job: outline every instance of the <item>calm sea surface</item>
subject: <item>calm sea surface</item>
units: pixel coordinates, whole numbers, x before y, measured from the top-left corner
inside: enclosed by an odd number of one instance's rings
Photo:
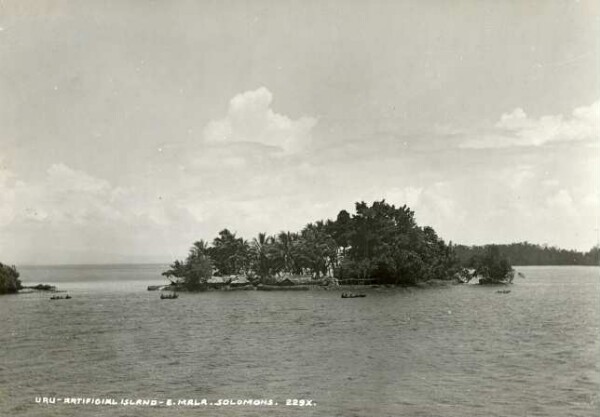
[[[176,300],[159,300],[159,293],[145,291],[148,284],[163,283],[160,265],[112,266],[20,267],[24,283],[54,283],[74,297],[70,300],[50,301],[49,294],[39,293],[0,297],[0,416],[463,416],[600,416],[600,267],[521,267],[527,278],[517,278],[510,294],[496,294],[497,288],[468,285],[445,288],[398,290],[369,290],[366,299],[341,299],[338,291],[282,292],[222,292],[183,294]],[[34,401],[39,396],[176,400],[183,399],[272,399],[278,406],[136,407],[127,406],[41,405]],[[286,399],[312,399],[316,406],[301,408],[285,407]]]

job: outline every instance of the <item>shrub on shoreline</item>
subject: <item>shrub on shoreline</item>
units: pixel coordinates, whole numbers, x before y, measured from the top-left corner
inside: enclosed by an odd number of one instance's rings
[[[512,283],[515,272],[508,258],[502,255],[497,245],[488,245],[485,249],[485,253],[471,257],[470,265],[474,270],[474,276],[479,276],[479,284],[507,284]]]
[[[0,294],[4,294],[17,293],[22,287],[21,282],[19,279],[19,273],[14,266],[10,266],[0,263]]]

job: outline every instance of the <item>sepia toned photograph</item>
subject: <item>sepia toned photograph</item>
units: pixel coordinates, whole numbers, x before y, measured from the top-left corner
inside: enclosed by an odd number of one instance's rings
[[[600,2],[592,0],[0,0],[0,417],[592,417],[600,415]]]

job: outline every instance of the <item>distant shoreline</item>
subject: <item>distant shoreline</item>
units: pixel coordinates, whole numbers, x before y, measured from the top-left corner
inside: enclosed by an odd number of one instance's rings
[[[163,267],[168,267],[168,263],[147,263],[142,264],[136,263],[126,263],[112,264],[108,263],[104,264],[55,264],[41,265],[20,264],[16,263],[15,265],[20,269],[32,269],[55,268],[67,268],[90,267],[94,268],[123,267],[129,266],[134,267],[146,266]],[[541,267],[545,266],[560,267],[572,267],[576,266],[589,267],[600,267],[600,265],[580,264],[562,264],[558,265],[552,264],[527,264],[521,265],[517,264],[513,264],[513,267]]]

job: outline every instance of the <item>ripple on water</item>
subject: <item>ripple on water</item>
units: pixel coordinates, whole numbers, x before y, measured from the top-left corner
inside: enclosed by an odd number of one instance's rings
[[[511,294],[499,295],[491,288],[468,286],[414,290],[369,290],[365,299],[343,300],[336,291],[284,292],[241,292],[185,294],[173,302],[160,302],[157,294],[144,290],[161,271],[161,267],[133,267],[22,271],[25,279],[56,277],[57,284],[75,296],[68,302],[49,302],[47,295],[31,294],[0,299],[0,343],[3,353],[0,360],[0,415],[23,416],[79,416],[98,415],[94,407],[42,407],[32,403],[35,395],[185,398],[312,398],[320,405],[312,409],[222,407],[216,410],[222,416],[433,416],[502,416],[506,415],[589,416],[600,414],[597,394],[600,390],[599,279],[599,268],[523,268],[528,279],[516,281]],[[172,416],[167,409],[118,409],[118,415]],[[177,416],[207,415],[194,408],[177,410]]]

